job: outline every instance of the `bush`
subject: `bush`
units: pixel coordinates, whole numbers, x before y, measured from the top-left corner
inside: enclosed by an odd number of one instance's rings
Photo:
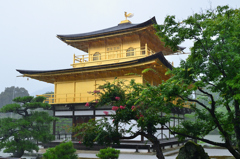
[[[58,145],[54,148],[50,148],[45,151],[47,152],[43,154],[44,159],[78,159],[78,156],[75,154],[76,150],[76,148],[75,150],[71,141],[68,142],[64,142]]]
[[[95,155],[101,159],[118,159],[120,151],[121,150],[116,150],[113,148],[107,147],[109,148],[104,149],[100,149],[100,152],[97,154]]]

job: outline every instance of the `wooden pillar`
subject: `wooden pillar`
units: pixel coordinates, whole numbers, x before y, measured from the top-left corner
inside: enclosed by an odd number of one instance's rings
[[[169,139],[170,137],[170,128],[168,131],[169,135]],[[170,126],[171,123],[171,119],[169,123],[169,129],[171,125]]]
[[[53,121],[53,134],[55,137],[56,129],[56,121]],[[55,118],[55,106],[53,106],[53,115]]]
[[[89,45],[88,50],[88,62],[92,61],[93,59],[91,61],[91,55],[93,54],[90,54],[91,43],[89,41],[89,43],[88,47]]]
[[[175,128],[175,113],[173,114],[174,118],[174,123],[173,124]],[[175,133],[174,136],[175,138]]]
[[[73,56],[73,64],[75,64],[75,53]]]
[[[148,55],[147,42],[146,44],[145,42],[145,55],[149,56]]]
[[[178,126],[179,124],[179,115],[180,111],[178,111]]]
[[[75,106],[72,106],[72,125],[75,126],[76,126],[76,122],[75,111]],[[72,137],[71,137],[73,141],[73,139],[74,133],[72,131]]]
[[[107,53],[107,44],[106,44],[106,38],[104,39],[105,53],[104,53],[104,57],[105,59],[104,60],[106,60],[106,53]],[[103,55],[102,56],[103,57]],[[102,60],[103,60],[103,59]]]
[[[123,48],[123,37],[121,37],[121,53],[120,57],[124,57]]]
[[[163,139],[163,126],[161,124],[161,139]],[[163,113],[161,111],[161,117],[163,117]]]

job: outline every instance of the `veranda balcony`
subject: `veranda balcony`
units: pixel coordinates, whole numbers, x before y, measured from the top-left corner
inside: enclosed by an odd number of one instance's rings
[[[94,54],[76,55],[74,54],[72,67],[83,67],[96,65],[111,64],[109,63],[123,62],[137,59],[154,54],[156,53],[148,47],[147,44],[143,47],[135,48],[131,48],[133,47],[123,50],[119,49],[115,49],[109,50],[105,52],[95,52]]]
[[[97,98],[97,96],[95,95],[86,94],[78,93],[68,93],[66,94],[45,94],[39,95],[37,96],[42,96],[46,97],[46,100],[44,102],[51,104],[59,104],[76,103],[86,103],[91,101],[95,101]]]
[[[87,94],[77,93],[70,93],[66,94],[46,94],[40,95],[38,96],[42,96],[46,97],[46,100],[44,102],[51,104],[61,104],[78,103],[85,103],[93,101],[96,101],[98,99],[96,95]],[[189,108],[190,108],[190,104],[195,104],[192,102],[185,102],[184,106],[182,107]],[[176,100],[172,103],[175,104],[177,103],[177,100]]]

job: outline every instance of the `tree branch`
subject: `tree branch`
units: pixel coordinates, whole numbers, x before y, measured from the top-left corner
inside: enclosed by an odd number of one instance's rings
[[[205,91],[204,91],[199,87],[198,86],[198,90],[203,93],[207,95],[211,98],[212,103],[211,104],[211,110],[214,114],[215,109],[215,105],[216,103],[212,95],[213,94],[208,93]]]
[[[211,141],[207,139],[196,137],[189,135],[177,132],[173,131],[170,129],[169,129],[168,125],[167,127],[172,134],[177,134],[182,136],[187,137],[194,139],[200,140],[207,143],[218,146],[222,147],[226,147],[227,146],[226,143],[220,143]]]
[[[139,132],[137,132],[131,136],[127,137],[125,136],[119,138],[121,139],[133,139],[138,136],[141,135],[145,135],[145,133],[143,132],[137,131]]]
[[[187,97],[185,98],[189,101],[195,102],[199,104],[207,110],[208,110],[212,117],[214,122],[215,122],[217,127],[218,127],[219,131],[221,131],[224,136],[226,140],[226,142],[230,142],[229,136],[227,132],[223,130],[223,129],[216,116],[215,115],[214,111],[211,110],[206,106],[202,103],[197,100],[195,100]],[[183,100],[185,99],[179,95]],[[206,94],[208,94],[207,91]]]
[[[199,101],[197,100],[186,97],[185,98],[188,100],[186,101],[195,102],[197,103],[209,111],[211,110],[205,105]],[[185,100],[184,97],[181,96],[182,95],[177,95],[182,99]]]

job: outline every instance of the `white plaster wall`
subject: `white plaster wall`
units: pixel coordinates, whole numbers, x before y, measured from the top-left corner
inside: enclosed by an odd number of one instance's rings
[[[97,115],[105,115],[104,112],[105,111],[106,111],[110,114],[108,115],[114,115],[115,113],[115,111],[109,110],[96,110],[95,113]]]
[[[90,111],[75,111],[75,115],[93,115],[93,111],[92,110]]]
[[[132,120],[131,119],[130,124],[119,124],[119,126],[120,126],[126,130],[131,128],[129,127],[133,126],[132,125],[138,123],[134,120]],[[140,141],[141,140],[141,136],[137,136],[136,138],[132,139],[132,140],[136,141]],[[138,131],[137,126],[135,126],[133,127],[132,128],[133,133],[134,132]],[[128,136],[126,137],[130,136],[130,133],[126,133],[125,136]]]
[[[55,111],[55,116],[66,116],[73,115],[73,112],[71,111]]]

